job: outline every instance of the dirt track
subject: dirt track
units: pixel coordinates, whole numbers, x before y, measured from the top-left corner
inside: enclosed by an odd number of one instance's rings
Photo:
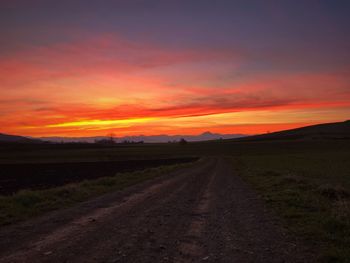
[[[258,197],[238,176],[234,175],[230,166],[223,158],[208,158],[200,161],[194,166],[130,188],[124,191],[110,194],[69,209],[55,212],[41,218],[0,230],[0,262],[311,262],[306,253],[302,251],[297,241],[285,235],[277,220],[267,212]]]

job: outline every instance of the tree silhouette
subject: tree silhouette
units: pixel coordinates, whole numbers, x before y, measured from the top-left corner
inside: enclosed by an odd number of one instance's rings
[[[181,138],[179,142],[180,145],[186,145],[187,143],[187,141],[183,138]]]

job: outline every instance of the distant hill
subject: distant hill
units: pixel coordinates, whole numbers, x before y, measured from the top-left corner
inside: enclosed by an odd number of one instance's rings
[[[287,130],[266,134],[251,136],[239,139],[243,141],[260,140],[294,140],[301,139],[299,140],[322,139],[350,139],[350,120],[344,122],[328,123],[309,126],[304,127],[295,129]]]
[[[242,134],[222,134],[207,132],[205,132],[199,135],[156,135],[148,136],[142,135],[138,136],[134,136],[114,137],[116,142],[121,142],[125,141],[136,142],[142,141],[146,143],[163,143],[167,142],[180,141],[181,138],[184,138],[185,140],[194,142],[197,141],[204,141],[222,139],[227,139],[240,138],[246,136]],[[98,140],[108,139],[110,137],[100,136],[95,137],[41,137],[40,139],[45,141],[52,142],[61,142],[65,143],[72,142],[85,142],[92,143]]]
[[[303,127],[295,129],[287,130],[265,134],[250,136],[239,134],[223,134],[207,132],[197,135],[159,135],[145,136],[147,135],[134,136],[114,137],[115,141],[120,143],[125,141],[134,142],[156,143],[177,142],[183,138],[188,141],[192,142],[216,140],[221,139],[232,139],[240,141],[251,141],[274,140],[303,140],[326,139],[350,139],[350,120],[342,122],[321,124]],[[20,136],[4,134],[0,134],[0,143],[40,143],[44,141],[48,142],[61,143],[79,142],[86,143],[93,143],[98,140],[109,139],[107,136],[85,137],[52,137],[30,138]]]
[[[21,136],[13,135],[4,134],[0,133],[0,143],[41,143],[42,141],[38,139],[33,139]]]

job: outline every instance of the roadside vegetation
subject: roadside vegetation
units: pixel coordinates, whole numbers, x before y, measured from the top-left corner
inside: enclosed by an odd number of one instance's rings
[[[295,235],[303,238],[305,244],[310,246],[318,256],[317,262],[350,262],[350,150],[330,151],[310,151],[306,148],[304,152],[287,153],[277,150],[273,153],[254,155],[243,154],[239,156],[233,157],[234,168],[245,180],[253,185],[258,192],[283,220],[287,229]]]
[[[59,187],[42,190],[22,190],[10,196],[0,196],[0,226],[9,224],[28,219],[56,209],[72,206],[72,205],[109,192],[121,190],[129,186],[157,177],[181,168],[188,167],[194,163],[185,163],[183,164],[179,164],[163,166],[127,173],[119,173],[112,177],[104,177],[94,180],[87,180],[76,183],[69,184]]]

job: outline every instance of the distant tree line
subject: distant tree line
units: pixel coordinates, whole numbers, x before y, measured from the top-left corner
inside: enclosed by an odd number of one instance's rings
[[[94,142],[95,144],[106,145],[124,144],[143,144],[144,142],[143,140],[137,141],[129,140],[125,140],[118,142],[115,138],[111,136],[111,137],[100,139],[95,140]],[[182,138],[178,141],[168,141],[168,143],[177,143],[181,145],[185,145],[189,142],[183,138]]]
[[[124,140],[120,142],[117,142],[117,140],[113,138],[105,138],[103,139],[95,140],[95,144],[111,145],[120,144],[142,144],[145,142],[141,140],[141,141]]]

